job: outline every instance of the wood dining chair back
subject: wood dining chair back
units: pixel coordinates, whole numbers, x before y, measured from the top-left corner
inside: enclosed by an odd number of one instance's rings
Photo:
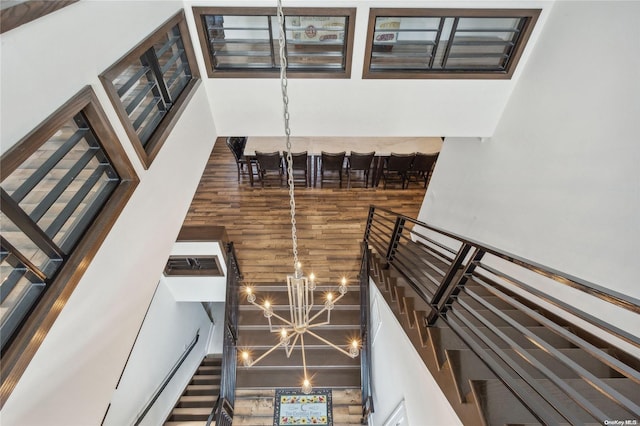
[[[246,137],[227,137],[226,140],[226,144],[229,149],[232,153],[236,162],[238,182],[240,181],[241,174],[253,172],[252,166],[249,161],[245,158],[244,153],[244,148],[246,144]]]
[[[417,181],[423,180],[424,184],[424,188],[427,188],[428,182],[429,181],[434,167],[438,157],[438,153],[427,154],[425,153],[417,153],[408,174],[409,182],[414,181],[419,182]]]
[[[342,179],[344,167],[344,160],[346,155],[345,151],[338,153],[330,153],[322,151],[321,154],[321,189],[325,181],[338,181],[341,189],[342,186]]]
[[[352,174],[362,172],[365,188],[368,188],[369,176],[375,152],[363,153],[354,152],[352,151],[347,159],[347,188],[351,188]]]
[[[268,153],[257,151],[255,153],[256,157],[258,172],[262,187],[264,187],[266,181],[278,179],[280,187],[282,186],[284,174],[282,159],[279,152],[272,152]]]
[[[388,181],[400,181],[402,190],[406,188],[408,180],[408,173],[411,168],[412,163],[415,157],[415,153],[409,154],[398,154],[392,153],[389,157],[385,159],[385,164],[382,172],[382,176],[384,183],[383,188],[386,189]]]
[[[308,162],[308,156],[307,151],[303,151],[305,152],[293,153],[291,154],[292,158],[292,172],[294,184],[298,182],[304,183],[305,187],[310,186],[310,180]],[[287,162],[286,152],[284,158],[285,162],[285,166],[288,166]],[[288,172],[288,167],[287,168],[287,174]]]

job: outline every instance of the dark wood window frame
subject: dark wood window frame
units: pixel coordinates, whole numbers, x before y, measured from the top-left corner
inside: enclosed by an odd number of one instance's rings
[[[90,86],[87,86],[45,120],[4,154],[0,160],[0,168],[3,176],[8,176],[15,170],[68,121],[82,111],[105,152],[120,178],[120,182],[55,276],[12,340],[3,351],[0,366],[0,409],[4,404],[69,298],[112,227],[139,183],[139,179],[106,115],[102,109],[95,93]]]
[[[132,49],[99,76],[108,95],[144,167],[148,169],[160,150],[165,141],[192,97],[201,81],[192,43],[186,21],[183,9],[163,24],[144,40]],[[182,43],[190,71],[191,78],[182,91],[168,109],[153,131],[149,139],[144,144],[138,135],[116,88],[113,83],[114,79],[121,75],[130,65],[138,63],[156,43],[165,38],[167,33],[177,26],[179,30]]]
[[[279,68],[271,70],[258,69],[254,70],[249,69],[223,70],[215,69],[212,54],[209,48],[209,40],[204,22],[204,15],[229,15],[252,16],[277,16],[276,8],[226,7],[193,7],[193,12],[208,75],[211,78],[276,78],[280,76]],[[345,29],[346,33],[344,45],[344,70],[340,71],[329,70],[325,71],[311,70],[307,71],[287,70],[287,76],[293,78],[350,78],[352,61],[356,14],[356,8],[313,8],[297,7],[283,9],[285,16],[345,16],[348,21]],[[272,49],[278,49],[277,38]]]
[[[4,8],[0,10],[0,33],[6,32],[58,10],[74,3],[79,0],[58,0],[54,1],[48,0],[29,0],[17,4],[13,6]]]
[[[363,71],[363,79],[510,79],[513,74],[542,9],[426,9],[372,8],[370,11]],[[506,68],[500,71],[430,70],[371,70],[372,55],[373,51],[376,20],[379,17],[447,17],[470,18],[522,18],[526,19],[516,44],[510,56]]]
[[[178,276],[187,276],[191,277],[196,276],[224,276],[224,274],[218,256],[214,255],[171,255],[165,267],[164,275],[169,277]]]

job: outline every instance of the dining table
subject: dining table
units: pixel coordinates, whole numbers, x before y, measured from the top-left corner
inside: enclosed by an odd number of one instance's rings
[[[340,137],[328,136],[290,136],[291,152],[308,152],[314,186],[316,186],[319,160],[323,151],[335,153],[345,151],[347,158],[351,151],[362,153],[375,151],[374,162],[372,166],[371,182],[373,187],[377,186],[383,167],[384,159],[393,153],[398,154],[424,153],[426,154],[439,153],[442,147],[443,137],[399,137],[355,136]],[[286,153],[287,149],[285,136],[248,136],[244,151],[244,155],[248,161],[255,161],[255,151],[266,152],[277,152]],[[249,173],[251,187],[253,185],[253,173]]]

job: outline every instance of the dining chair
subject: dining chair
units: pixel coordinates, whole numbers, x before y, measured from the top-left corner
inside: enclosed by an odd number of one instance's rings
[[[412,164],[411,168],[408,173],[408,181],[410,182],[413,180],[417,182],[421,179],[424,181],[424,188],[427,188],[428,182],[431,176],[434,167],[438,157],[438,153],[427,154],[423,153],[417,153]]]
[[[245,174],[245,167],[246,169],[246,173],[253,173],[252,165],[251,164],[244,155],[244,147],[246,144],[246,137],[227,137],[226,140],[226,144],[229,149],[232,153],[236,162],[238,182],[240,181],[241,174]]]
[[[303,151],[305,152],[293,153],[291,154],[292,158],[292,172],[294,185],[297,182],[304,182],[305,187],[310,186],[310,178],[308,164],[308,156],[307,151]],[[286,170],[288,174],[288,167],[286,153],[284,157],[285,161],[285,165],[287,166]]]
[[[257,151],[255,152],[258,171],[258,175],[261,181],[261,186],[264,187],[265,181],[279,179],[279,185],[282,186],[284,171],[280,152],[271,152],[269,153]]]
[[[347,188],[351,188],[351,183],[352,173],[356,172],[362,172],[365,184],[365,188],[368,188],[369,176],[375,152],[363,153],[354,152],[352,151],[347,159]]]
[[[402,189],[405,189],[408,184],[408,173],[411,167],[411,165],[415,157],[415,153],[409,154],[400,154],[392,153],[389,157],[385,159],[385,163],[382,172],[382,177],[384,181],[383,189],[386,189],[387,183],[389,181],[398,180],[401,184]]]
[[[340,188],[342,188],[342,180],[344,165],[344,160],[346,155],[345,151],[338,153],[329,153],[321,150],[321,165],[320,169],[321,173],[321,189],[325,181],[339,181]]]

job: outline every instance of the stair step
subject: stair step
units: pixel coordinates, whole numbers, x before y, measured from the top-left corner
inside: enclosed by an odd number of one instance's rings
[[[213,385],[218,384],[220,383],[221,377],[218,373],[218,375],[211,375],[197,374],[192,377],[192,379],[189,384],[200,385],[204,385],[209,384]]]
[[[279,342],[279,333],[270,333],[264,330],[242,329],[238,335],[238,347],[249,347],[253,349],[264,349],[269,348]],[[317,334],[321,337],[329,341],[338,345],[346,345],[359,333],[359,324],[356,328],[355,324],[351,329],[324,329],[320,327],[314,329],[313,332]],[[305,335],[305,347],[326,347],[325,343],[310,335]]]
[[[168,421],[164,423],[164,426],[206,426],[207,422],[206,420],[200,421],[202,420],[198,420],[196,421]],[[215,422],[212,422],[211,425],[215,425]]]
[[[189,407],[185,408],[174,408],[168,421],[206,421],[211,412],[212,408],[206,407]]]
[[[307,348],[305,344],[305,353],[306,363],[308,368],[329,368],[360,367],[360,361],[359,357],[353,358],[345,355],[326,345],[321,348]],[[294,349],[288,358],[284,348],[280,348],[271,353],[259,362],[250,368],[252,369],[279,368],[297,368],[303,364],[302,355],[299,345]],[[256,352],[252,355],[256,357],[260,355],[260,352]],[[239,365],[237,369],[247,368]]]
[[[260,369],[238,369],[237,374],[236,386],[244,388],[261,388],[290,387],[297,388],[301,386],[304,378],[302,367],[296,370],[268,369]],[[311,368],[307,371],[312,377],[312,383],[315,388],[351,388],[360,386],[360,366],[351,368],[330,369],[319,371]]]
[[[434,352],[441,366],[445,360],[445,349],[468,349],[468,347],[458,336],[453,330],[446,326],[427,327],[430,340],[433,342],[433,346],[440,348]],[[526,327],[531,332],[546,342],[557,348],[570,348],[575,346],[557,334],[545,327],[539,326]],[[512,327],[497,327],[497,330],[511,338],[519,345],[524,348],[535,348],[539,347],[523,334]],[[492,342],[501,348],[510,348],[509,344],[500,338],[487,327],[477,327],[478,332],[490,338]],[[482,347],[488,347],[484,343],[480,343]],[[469,331],[465,326],[462,330]]]
[[[339,301],[331,312],[330,319],[330,324],[318,327],[322,329],[336,329],[359,328],[360,320],[360,311],[359,306],[355,309],[340,309]],[[263,312],[256,308],[253,310],[240,311],[238,321],[240,330],[259,330],[257,329],[269,330],[269,324],[267,318],[264,317]],[[326,321],[327,316],[324,312],[313,322],[317,324]],[[289,314],[289,310],[273,310],[278,314],[288,319]],[[271,318],[273,327],[277,328],[281,327],[281,321],[274,317]]]
[[[196,374],[201,375],[199,374],[206,375],[220,375],[220,374],[222,370],[222,366],[220,365],[202,365],[197,369]]]
[[[189,396],[202,395],[218,395],[220,390],[220,385],[188,385],[183,394]]]
[[[281,285],[277,290],[271,287],[263,288],[263,286],[257,286],[252,288],[256,296],[256,303],[261,304],[268,299],[272,306],[277,307],[284,307],[288,308],[289,303],[287,290],[286,286]],[[348,292],[337,302],[341,305],[360,306],[360,294],[358,284],[353,284],[348,287]],[[314,304],[322,306],[326,299],[326,294],[331,292],[335,298],[339,295],[337,284],[336,286],[330,286],[317,287],[314,293]],[[241,293],[239,308],[240,310],[253,309],[257,309],[253,305],[246,302],[246,296]]]
[[[216,395],[184,395],[180,397],[180,398],[176,406],[180,408],[197,407],[209,407],[210,409],[214,406],[218,396]]]
[[[555,407],[563,410],[576,418],[580,425],[603,425],[605,420],[620,419],[637,419],[637,414],[630,413],[619,406],[581,379],[566,379],[567,384],[581,393],[592,403],[606,415],[606,419],[596,419],[579,406],[549,380],[537,380],[537,383],[549,392],[548,397]],[[488,424],[539,424],[534,417],[524,410],[516,410],[512,408],[521,404],[499,380],[472,381],[472,389],[481,402],[480,406],[483,411]],[[640,392],[638,392],[638,384],[632,382],[628,379],[614,378],[612,379],[602,379],[605,383],[622,392],[637,404],[640,404]],[[549,406],[550,416],[554,419],[553,423],[565,425],[569,422]],[[531,390],[530,398],[536,398]]]
[[[464,397],[471,392],[469,380],[484,379],[496,379],[495,374],[470,350],[447,350],[446,354],[454,379],[458,386],[462,402],[466,401]],[[619,376],[619,374],[581,349],[559,349],[559,351],[597,377],[607,378]],[[530,357],[539,361],[557,376],[562,379],[579,378],[579,374],[552,357],[543,350],[535,349],[529,349],[527,352]],[[506,349],[505,354],[515,361],[509,365],[517,364],[535,379],[546,379],[545,375],[523,359],[513,350]],[[516,378],[518,373],[512,372],[512,377]]]

